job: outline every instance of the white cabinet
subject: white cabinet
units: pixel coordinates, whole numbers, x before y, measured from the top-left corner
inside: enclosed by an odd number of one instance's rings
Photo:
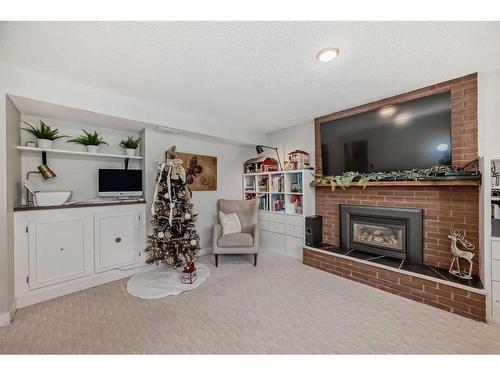
[[[314,192],[310,185],[313,178],[311,170],[296,170],[291,171],[267,172],[243,175],[243,200],[256,199],[260,202],[258,218],[260,231],[261,249],[277,252],[294,258],[301,259],[304,245],[304,217],[314,214]]]
[[[61,213],[56,215],[52,214],[29,221],[28,227],[29,245],[29,288],[34,289],[85,276],[90,274],[91,246],[92,236],[90,218],[85,215],[74,216]]]
[[[142,270],[144,264],[144,250],[146,246],[145,203],[125,204],[121,203],[86,207],[68,207],[53,209],[43,209],[23,210],[14,212],[15,232],[14,257],[15,269],[15,294],[17,306],[21,307],[129,276]]]
[[[134,210],[127,212],[117,212],[96,214],[94,222],[95,238],[95,272],[100,272],[131,264],[136,262],[140,255],[140,251],[137,245],[137,237],[139,216]]]
[[[494,239],[491,241],[492,247],[492,259],[500,260],[500,240],[496,239]]]
[[[492,314],[494,319],[499,320],[500,320],[500,282],[496,281],[492,281]]]
[[[499,281],[500,281],[500,260],[494,259],[492,259],[491,263],[492,271],[492,275],[491,273],[492,280]]]

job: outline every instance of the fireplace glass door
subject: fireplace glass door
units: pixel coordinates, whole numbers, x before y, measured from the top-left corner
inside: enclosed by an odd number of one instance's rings
[[[405,222],[401,221],[388,219],[366,218],[351,216],[351,246],[360,250],[367,250],[383,255],[393,256],[404,259],[406,252],[406,229]]]

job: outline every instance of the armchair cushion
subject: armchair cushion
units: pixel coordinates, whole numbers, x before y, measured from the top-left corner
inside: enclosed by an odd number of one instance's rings
[[[219,211],[219,218],[220,224],[222,227],[222,236],[225,236],[229,234],[236,233],[240,233],[241,231],[241,226],[240,221],[237,214],[235,213],[227,214],[221,211]]]
[[[257,222],[258,204],[256,200],[232,200],[220,199],[218,202],[218,211],[221,211],[226,214],[235,213],[237,214],[241,225],[241,232],[246,233],[252,233]]]
[[[218,246],[222,248],[237,247],[252,247],[254,244],[254,236],[250,233],[234,233],[219,237],[217,241]]]

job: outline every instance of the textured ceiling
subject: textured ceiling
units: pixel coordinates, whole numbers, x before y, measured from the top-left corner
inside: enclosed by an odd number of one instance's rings
[[[1,23],[0,34],[0,60],[9,63],[87,85],[122,94],[178,110],[219,119],[222,124],[250,129],[263,133],[305,122],[315,117],[473,72],[484,72],[500,68],[500,22],[278,22],[101,22],[62,22]],[[319,63],[314,58],[317,51],[328,46],[340,47],[340,56],[332,63]]]

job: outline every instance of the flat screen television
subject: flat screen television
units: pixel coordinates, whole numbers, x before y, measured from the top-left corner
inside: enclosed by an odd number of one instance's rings
[[[142,170],[110,169],[99,169],[98,174],[98,195],[105,197],[119,197],[142,196]]]
[[[362,113],[326,122],[320,124],[322,166],[324,175],[339,175],[346,171],[365,172],[382,172],[451,165],[451,113],[450,92],[445,92],[424,97]]]

